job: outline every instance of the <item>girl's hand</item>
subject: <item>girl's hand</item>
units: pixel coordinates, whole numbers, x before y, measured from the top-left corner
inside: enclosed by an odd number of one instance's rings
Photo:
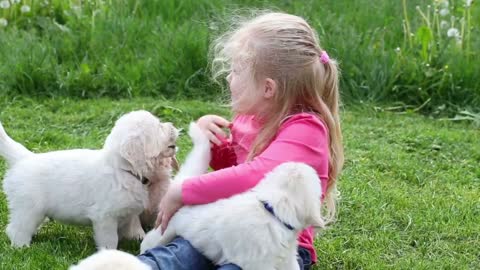
[[[216,115],[205,115],[197,120],[197,124],[200,128],[207,136],[211,142],[217,145],[221,145],[222,144],[221,140],[216,135],[226,138],[226,133],[221,128],[227,128],[232,124],[228,120]]]
[[[165,231],[172,216],[183,206],[181,190],[182,186],[182,182],[173,182],[168,189],[166,193],[162,199],[159,206],[159,213],[157,217],[155,228],[161,227],[161,231],[163,232]]]

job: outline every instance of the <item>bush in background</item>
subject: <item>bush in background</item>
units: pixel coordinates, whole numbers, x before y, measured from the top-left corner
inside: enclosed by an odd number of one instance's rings
[[[480,9],[478,3],[467,0],[370,1],[366,0],[348,1],[329,0],[319,1],[270,1],[238,0],[227,3],[219,0],[154,0],[66,1],[0,0],[0,92],[8,94],[21,94],[37,96],[68,96],[86,98],[102,97],[161,96],[168,98],[186,98],[213,99],[221,93],[220,87],[211,82],[208,69],[208,48],[210,40],[227,26],[234,10],[245,8],[278,9],[305,17],[318,30],[323,47],[334,57],[340,60],[342,71],[342,92],[345,103],[362,101],[396,103],[398,107],[429,112],[441,111],[450,108],[474,108],[480,106],[480,69],[476,61],[480,54],[479,21]]]

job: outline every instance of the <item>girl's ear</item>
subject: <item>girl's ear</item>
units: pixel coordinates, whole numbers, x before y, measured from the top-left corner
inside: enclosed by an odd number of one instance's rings
[[[277,90],[277,86],[276,82],[272,79],[270,78],[266,78],[265,81],[264,98],[269,99],[273,98],[275,95]]]

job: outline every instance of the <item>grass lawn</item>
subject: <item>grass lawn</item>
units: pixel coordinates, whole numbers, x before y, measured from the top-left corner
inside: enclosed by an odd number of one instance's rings
[[[342,193],[338,222],[320,234],[316,243],[319,256],[319,269],[480,269],[480,134],[478,128],[466,123],[457,123],[429,119],[415,114],[398,114],[375,111],[369,107],[360,109],[348,108],[343,112],[343,125],[346,153],[346,165],[339,185]],[[178,127],[186,128],[188,122],[206,113],[228,115],[228,109],[220,108],[216,104],[196,101],[169,102],[150,99],[114,100],[105,99],[82,101],[67,99],[35,100],[19,98],[0,100],[0,120],[13,138],[36,152],[73,148],[97,148],[101,147],[115,120],[122,114],[135,109],[147,109],[166,121],[171,121]],[[7,207],[4,194],[0,192],[0,269],[62,269],[95,251],[92,230],[50,222],[42,227],[34,238],[31,248],[12,249],[4,231],[7,223]],[[183,159],[191,145],[185,135],[180,138],[180,159]],[[120,243],[120,249],[135,253],[140,244],[132,241]],[[5,172],[5,163],[0,161],[0,176]]]

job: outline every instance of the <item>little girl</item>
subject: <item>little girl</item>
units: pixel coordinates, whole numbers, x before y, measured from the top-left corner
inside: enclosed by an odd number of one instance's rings
[[[239,27],[217,39],[214,45],[213,69],[215,78],[228,73],[227,79],[231,93],[231,105],[234,116],[233,123],[219,116],[209,115],[201,117],[197,123],[212,141],[212,156],[211,167],[216,171],[178,183],[173,183],[160,203],[160,212],[157,222],[165,229],[172,215],[183,205],[206,204],[252,189],[271,169],[284,162],[291,161],[303,162],[313,167],[319,175],[324,196],[318,199],[325,202],[328,218],[333,219],[335,212],[336,180],[343,164],[343,151],[339,115],[338,71],[336,62],[321,48],[315,31],[303,18],[283,13],[267,13],[242,23]],[[179,237],[168,245],[150,250],[138,257],[154,269],[240,269],[234,265],[214,266],[185,240]],[[298,238],[299,245],[298,254],[300,269],[309,269],[316,260],[313,228],[302,231]],[[227,139],[222,128],[229,128],[231,133]]]

